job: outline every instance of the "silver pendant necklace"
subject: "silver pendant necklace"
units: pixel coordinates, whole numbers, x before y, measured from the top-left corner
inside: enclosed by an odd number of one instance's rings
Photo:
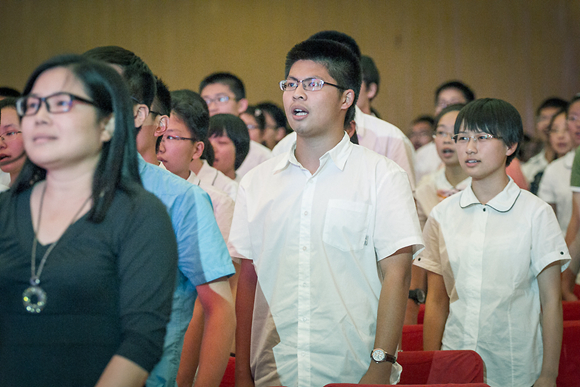
[[[39,313],[45,308],[47,297],[46,292],[39,286],[40,282],[40,276],[45,265],[47,258],[56,246],[60,239],[58,239],[49,246],[42,258],[37,271],[36,270],[36,250],[38,242],[37,236],[37,232],[40,228],[41,216],[44,198],[46,190],[46,183],[41,196],[37,224],[37,228],[34,232],[34,237],[31,255],[31,275],[30,282],[31,286],[26,289],[22,294],[24,308],[30,313]],[[84,202],[71,221],[61,236],[65,234],[68,229],[74,222],[91,198],[89,195],[89,198]]]

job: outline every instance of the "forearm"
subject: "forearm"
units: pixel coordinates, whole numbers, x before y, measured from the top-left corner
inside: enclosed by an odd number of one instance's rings
[[[132,361],[124,357],[118,355],[114,355],[101,375],[95,387],[142,387],[144,384],[148,376],[148,372]]]
[[[241,385],[246,382],[251,382],[252,378],[250,366],[251,333],[255,293],[257,277],[251,261],[243,260],[242,262],[238,287],[236,303],[236,316],[237,320],[236,333],[236,385]]]
[[[195,303],[192,318],[185,334],[184,339],[179,368],[177,376],[177,386],[190,387],[193,383],[199,362],[200,351],[204,328],[204,316],[203,307],[198,298]]]
[[[425,313],[423,327],[423,349],[426,351],[441,350],[442,337],[449,311],[449,299],[447,294],[442,276],[429,272],[428,275],[428,282],[429,292],[427,293]]]
[[[235,329],[235,316],[231,291],[228,283],[225,279],[209,284],[212,291],[209,300],[206,294],[200,292],[201,301],[204,311],[204,326],[201,344],[198,370],[196,379],[195,386],[219,386],[225,370],[229,357],[231,345]]]
[[[396,356],[397,348],[401,338],[411,276],[411,268],[412,256],[410,248],[400,250],[392,256],[384,259],[383,261],[393,260],[386,265],[380,264],[384,274],[383,284],[380,295],[377,316],[376,332],[374,344],[374,348],[381,348],[389,354]],[[368,371],[361,381],[367,383],[377,383],[388,384],[390,380],[391,369],[392,365],[388,362],[378,363],[371,361]]]
[[[413,264],[411,270],[411,275],[410,290],[420,289],[426,292],[427,288],[427,272],[422,268]],[[408,299],[407,304],[404,322],[405,325],[412,325],[417,324],[417,319],[420,306],[414,300]]]
[[[559,361],[561,349],[563,330],[562,304],[559,291],[560,287],[560,265],[558,261],[550,265],[541,272],[538,276],[538,282],[539,286],[542,311],[541,317],[542,323],[543,356],[541,376],[555,382],[558,373]]]

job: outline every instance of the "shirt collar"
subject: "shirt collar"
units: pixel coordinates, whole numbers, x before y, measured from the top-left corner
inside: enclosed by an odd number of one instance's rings
[[[505,188],[497,195],[489,201],[486,205],[493,208],[499,212],[508,212],[513,206],[517,200],[521,192],[521,190],[514,182],[510,176],[509,181]],[[473,192],[470,184],[465,190],[461,192],[460,203],[460,208],[466,208],[473,205],[481,204]]]
[[[320,166],[319,168],[326,164],[327,160],[330,158],[333,162],[340,170],[344,170],[346,162],[354,146],[351,142],[346,132],[345,132],[340,142],[333,148],[320,157]],[[296,143],[295,141],[290,150],[286,153],[284,155],[276,165],[273,171],[275,173],[285,169],[289,164],[293,164],[297,166],[302,167],[295,155]]]
[[[573,164],[574,159],[576,152],[576,148],[569,152],[564,156],[563,157],[563,161],[564,165],[567,169],[571,169]]]
[[[365,114],[359,107],[355,105],[355,115],[354,119],[356,126],[356,132],[360,137],[364,137],[365,131],[366,131],[364,123],[364,118]]]

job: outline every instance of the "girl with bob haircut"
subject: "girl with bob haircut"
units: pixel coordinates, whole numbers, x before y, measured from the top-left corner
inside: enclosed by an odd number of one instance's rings
[[[2,384],[24,386],[142,386],[161,355],[165,329],[169,316],[177,262],[176,242],[167,212],[159,200],[142,188],[138,172],[131,99],[124,81],[112,67],[75,55],[54,57],[39,66],[29,78],[22,97],[16,103],[25,148],[28,158],[17,180],[10,190],[0,194],[0,279],[0,372]]]
[[[243,120],[236,116],[229,114],[218,114],[211,117],[209,127],[208,136],[214,151],[214,162],[212,166],[220,171],[230,178],[236,180],[237,176],[235,172],[241,165],[248,154],[250,146],[250,139],[247,127]]]

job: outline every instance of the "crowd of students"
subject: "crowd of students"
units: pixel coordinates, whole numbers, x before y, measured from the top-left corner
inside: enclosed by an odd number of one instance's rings
[[[403,324],[416,324],[419,305],[425,302],[424,349],[472,349],[483,357],[489,386],[555,386],[562,336],[562,298],[572,301],[574,281],[580,265],[577,235],[580,229],[580,157],[573,157],[580,142],[580,95],[568,102],[551,97],[537,109],[536,135],[542,148],[527,160],[521,116],[510,103],[494,98],[476,99],[473,91],[461,81],[449,81],[436,88],[434,117],[424,114],[413,121],[409,136],[381,118],[371,104],[379,90],[380,77],[372,59],[362,55],[354,39],[338,31],[322,31],[293,47],[287,55],[281,88],[283,109],[270,101],[249,106],[242,80],[230,73],[213,73],[202,80],[198,93],[187,89],[171,91],[136,54],[117,46],[96,47],[80,55],[58,56],[38,66],[21,93],[8,91],[0,104],[0,164],[5,192],[0,194],[0,380],[1,385],[38,386],[218,386],[230,356],[236,357],[236,386],[323,386],[329,383],[395,384],[402,370],[396,361]]]

